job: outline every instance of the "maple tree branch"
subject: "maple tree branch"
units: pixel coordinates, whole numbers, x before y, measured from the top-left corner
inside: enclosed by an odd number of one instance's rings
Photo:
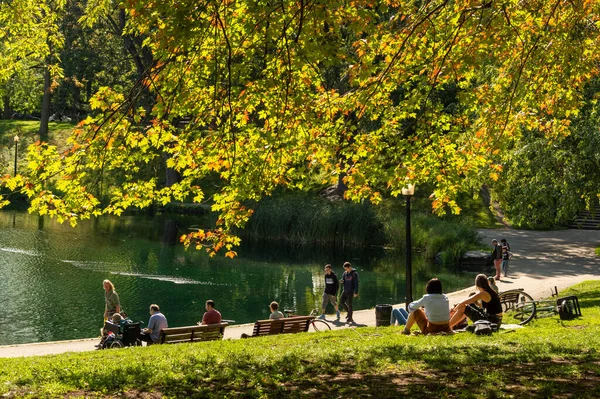
[[[525,68],[526,64],[536,48],[537,48],[542,37],[542,32],[537,37],[532,45],[523,58],[517,74],[513,89],[511,93],[510,98],[508,104],[508,109],[506,112],[506,116],[501,130],[496,140],[498,140],[502,136],[508,125],[509,119],[512,111],[514,100],[516,96],[517,89],[519,86],[522,75]],[[543,33],[547,28],[552,18],[562,0],[557,0],[552,9],[547,19],[544,24],[542,31]]]
[[[227,102],[229,110],[229,128],[233,143],[232,148],[232,155],[231,160],[230,167],[232,170],[236,160],[236,137],[233,122],[234,117],[233,112],[231,96],[232,84],[232,73],[231,69],[232,65],[232,48],[226,29],[219,13],[218,9],[216,9],[215,14],[217,21],[220,26],[226,42],[227,52],[227,77],[228,81],[227,94]]]
[[[379,75],[375,86],[367,96],[363,102],[363,104],[358,114],[358,117],[361,118],[366,109],[367,104],[370,99],[376,92],[383,81],[384,78],[389,72],[396,63],[399,57],[402,53],[409,39],[415,32],[418,27],[428,20],[431,16],[435,14],[444,8],[447,4],[449,0],[444,0],[441,4],[434,8],[421,19],[421,20],[414,24],[402,42],[399,49],[396,52],[383,72]]]

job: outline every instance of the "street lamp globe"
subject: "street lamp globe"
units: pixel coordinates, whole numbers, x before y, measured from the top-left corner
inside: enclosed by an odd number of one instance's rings
[[[412,184],[408,184],[404,187],[403,187],[401,191],[403,196],[413,196],[414,194],[414,185]]]

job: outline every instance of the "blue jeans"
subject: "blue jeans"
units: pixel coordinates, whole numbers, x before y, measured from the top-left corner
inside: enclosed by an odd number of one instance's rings
[[[395,325],[395,322],[398,321],[399,325],[405,325],[409,316],[408,312],[403,308],[398,308],[400,309],[394,309],[392,310],[391,319],[391,325]]]
[[[508,272],[509,260],[507,259],[503,260],[502,259],[501,268],[503,272],[505,277],[507,277]]]

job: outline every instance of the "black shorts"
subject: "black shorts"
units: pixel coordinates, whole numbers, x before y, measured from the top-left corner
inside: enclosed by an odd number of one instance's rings
[[[500,326],[502,322],[502,317],[498,317],[498,316],[494,314],[490,314],[486,313],[484,309],[473,304],[468,304],[465,308],[464,314],[473,322],[480,320],[487,320]]]

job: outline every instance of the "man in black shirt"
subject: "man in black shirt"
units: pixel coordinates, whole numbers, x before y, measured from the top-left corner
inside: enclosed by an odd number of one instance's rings
[[[333,306],[336,312],[336,316],[338,321],[340,318],[340,314],[337,302],[337,295],[339,284],[336,274],[332,270],[330,263],[325,266],[325,289],[323,294],[322,305],[322,314],[318,317],[321,319],[325,319],[325,314],[327,305],[330,301]]]

